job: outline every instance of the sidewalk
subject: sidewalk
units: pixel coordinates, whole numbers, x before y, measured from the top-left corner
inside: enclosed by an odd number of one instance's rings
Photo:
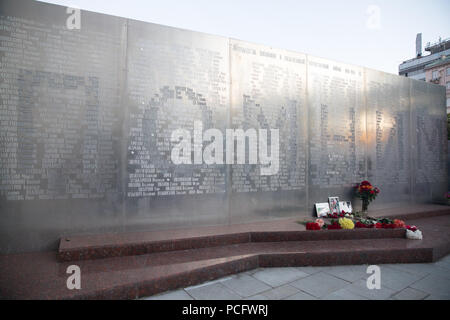
[[[366,280],[371,275],[366,273],[367,265],[334,266],[330,267],[299,267],[277,268],[261,268],[197,285],[145,298],[143,300],[206,300],[210,299],[225,300],[278,300],[282,299],[295,300],[313,300],[317,299],[348,300],[420,300],[425,299],[450,300],[450,254],[438,261],[434,263],[414,264],[385,264],[379,265],[381,270],[381,289],[369,290],[366,285]]]

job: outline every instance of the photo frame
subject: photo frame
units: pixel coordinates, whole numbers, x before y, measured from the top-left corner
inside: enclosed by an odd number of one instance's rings
[[[341,211],[340,212],[339,201],[339,197],[329,197],[328,200],[331,213],[335,213],[339,214]]]
[[[339,204],[339,208],[341,212],[344,211],[346,213],[352,214],[353,212],[352,205],[351,201],[340,201]]]
[[[330,212],[331,212],[330,209],[329,203],[317,203],[315,204],[317,217],[327,217]]]

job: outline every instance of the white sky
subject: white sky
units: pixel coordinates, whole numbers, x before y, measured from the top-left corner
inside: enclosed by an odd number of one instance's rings
[[[74,6],[82,9],[218,35],[264,44],[376,69],[397,74],[400,62],[415,57],[415,39],[417,33],[423,32],[423,48],[428,41],[433,42],[438,41],[439,37],[445,38],[450,37],[450,0],[328,0],[159,0],[44,0],[48,2],[68,6]]]

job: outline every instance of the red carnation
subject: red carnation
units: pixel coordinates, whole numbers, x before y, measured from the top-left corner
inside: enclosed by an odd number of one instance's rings
[[[342,228],[339,224],[338,222],[334,221],[333,220],[332,224],[327,225],[327,229],[330,230],[335,230],[342,229]]]
[[[355,223],[355,228],[369,228],[367,225],[358,221]]]
[[[321,228],[319,224],[315,222],[310,222],[306,224],[306,229],[309,230],[320,230]]]

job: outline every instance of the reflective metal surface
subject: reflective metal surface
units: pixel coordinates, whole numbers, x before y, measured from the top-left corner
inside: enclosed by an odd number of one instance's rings
[[[231,127],[245,129],[279,129],[279,169],[277,174],[269,176],[261,176],[260,165],[241,164],[232,164],[231,177],[230,211],[232,223],[253,220],[258,220],[300,215],[306,212],[307,168],[307,118],[306,95],[306,55],[235,40],[230,41],[232,86],[231,91]]]
[[[313,210],[314,203],[322,202],[330,196],[337,196],[342,200],[351,200],[354,184],[365,179],[366,173],[366,163],[365,159],[366,145],[366,114],[363,91],[364,85],[364,70],[361,68],[316,57],[308,56],[308,77],[309,143],[309,213]]]
[[[229,222],[229,213],[227,193],[227,165],[186,164],[176,166],[171,160],[171,135],[174,130],[185,129],[190,131],[194,140],[194,121],[202,121],[203,131],[214,127],[224,133],[228,125],[229,101],[229,54],[228,39],[204,34],[135,21],[128,21],[127,55],[127,100],[125,115],[127,120],[124,135],[127,139],[126,162],[123,179],[127,181],[124,212],[126,219],[126,228],[152,228],[152,229],[194,226],[200,224],[221,224]]]
[[[408,203],[412,201],[411,194],[411,185],[412,171],[410,157],[411,136],[410,105],[409,93],[411,80],[397,76],[373,70],[366,70],[366,99],[368,143],[367,149],[368,179],[382,190],[377,200],[373,203],[374,207],[383,207],[395,205],[395,203]]]
[[[0,253],[56,248],[58,237],[65,234],[151,229],[167,229],[313,215],[313,203],[326,201],[329,196],[338,196],[342,200],[352,200],[353,184],[368,179],[383,190],[372,207],[384,208],[406,203],[442,201],[447,188],[447,156],[445,88],[385,73],[307,55],[231,39],[83,11],[81,30],[67,30],[67,8],[38,2],[5,0],[0,3],[1,48],[0,61],[2,68],[0,87]],[[175,165],[171,160],[171,133],[177,129],[187,129],[195,140],[194,121],[201,121],[204,130],[216,128],[225,135],[226,129],[279,129],[279,171],[274,175],[262,177],[260,164],[211,164]],[[353,208],[358,209],[361,202],[353,200]]]

